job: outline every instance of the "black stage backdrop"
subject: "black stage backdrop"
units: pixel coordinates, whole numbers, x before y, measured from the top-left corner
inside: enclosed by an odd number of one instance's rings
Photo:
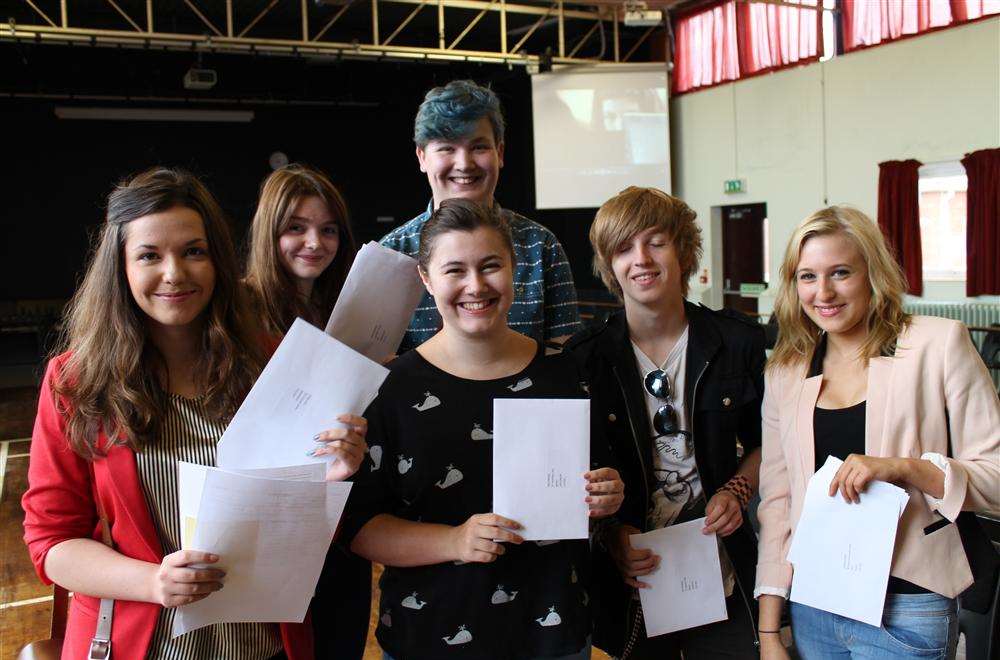
[[[3,127],[0,173],[2,245],[0,249],[0,301],[69,298],[85,263],[89,236],[102,219],[104,200],[116,180],[154,165],[182,166],[199,175],[218,199],[230,218],[241,245],[252,215],[260,183],[270,171],[269,156],[279,150],[293,162],[309,163],[326,171],[348,199],[354,231],[360,242],[376,239],[424,209],[431,196],[425,178],[416,165],[411,122],[426,89],[462,77],[493,86],[502,100],[508,122],[505,163],[497,193],[499,202],[546,225],[558,236],[567,251],[579,289],[601,288],[590,269],[591,252],[587,236],[595,209],[539,211],[534,208],[530,78],[522,67],[452,63],[445,64],[323,60],[232,55],[206,55],[201,66],[217,70],[220,82],[209,92],[189,92],[180,84],[185,71],[197,61],[189,53],[0,43],[0,121]],[[57,107],[96,107],[252,110],[255,118],[250,123],[74,120],[56,118]]]

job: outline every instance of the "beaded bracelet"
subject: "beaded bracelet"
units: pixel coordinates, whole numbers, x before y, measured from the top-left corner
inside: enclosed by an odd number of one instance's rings
[[[740,504],[741,508],[746,508],[752,496],[753,492],[748,479],[742,475],[735,475],[717,491],[726,491],[734,495]]]

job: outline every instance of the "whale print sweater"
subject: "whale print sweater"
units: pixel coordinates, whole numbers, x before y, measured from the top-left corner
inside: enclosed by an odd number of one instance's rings
[[[567,355],[546,355],[541,343],[534,359],[521,373],[497,380],[466,380],[447,373],[430,364],[414,350],[395,360],[375,402],[367,410],[369,455],[357,474],[338,542],[349,545],[355,534],[374,516],[385,513],[413,521],[461,526],[471,515],[491,512],[493,400],[497,398],[586,398],[577,369]],[[566,655],[581,650],[590,631],[587,589],[588,541],[506,543],[506,553],[492,563],[447,563],[409,568],[386,567],[382,577],[377,639],[384,650],[396,660],[468,658],[507,660]]]

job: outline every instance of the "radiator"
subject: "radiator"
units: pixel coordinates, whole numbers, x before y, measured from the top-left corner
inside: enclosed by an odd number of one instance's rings
[[[1000,304],[980,303],[924,302],[904,303],[904,310],[912,314],[943,317],[961,321],[968,326],[985,327],[996,324],[1000,324]],[[972,331],[970,334],[977,350],[981,350],[986,337],[988,333],[981,331]],[[995,386],[1000,392],[1000,370],[992,369],[991,376]]]
[[[929,302],[906,302],[904,306],[905,311],[912,314],[942,317],[962,321],[967,325],[983,327],[995,324],[1000,324],[1000,304],[980,303]]]

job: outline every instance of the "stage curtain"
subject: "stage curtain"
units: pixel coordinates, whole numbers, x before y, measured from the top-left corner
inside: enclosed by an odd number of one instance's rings
[[[1000,14],[1000,0],[950,0],[950,4],[953,17],[956,23],[979,19],[980,17],[996,14]]]

